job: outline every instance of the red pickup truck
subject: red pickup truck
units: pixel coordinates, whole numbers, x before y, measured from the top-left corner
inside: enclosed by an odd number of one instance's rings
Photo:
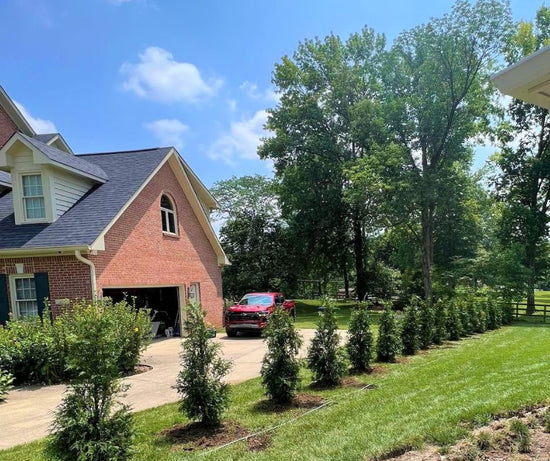
[[[295,302],[290,300],[285,300],[284,295],[278,292],[267,292],[265,293],[248,293],[237,303],[226,309],[224,317],[224,324],[227,336],[232,337],[236,336],[239,331],[254,331],[260,333],[266,327],[268,318],[276,307],[281,306],[295,319],[296,313]]]

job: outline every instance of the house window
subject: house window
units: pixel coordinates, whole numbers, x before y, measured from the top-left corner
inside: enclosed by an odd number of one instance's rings
[[[166,195],[162,195],[161,200],[160,207],[161,209],[162,227],[163,232],[170,234],[176,235],[176,214],[174,206],[170,198]]]
[[[45,207],[42,183],[42,178],[40,174],[33,175],[22,175],[23,197],[23,202],[25,213],[25,219],[29,220],[45,218]]]
[[[38,307],[35,280],[32,275],[29,276],[22,276],[14,277],[12,288],[13,289],[14,313],[16,318],[21,318],[40,314],[38,313]]]

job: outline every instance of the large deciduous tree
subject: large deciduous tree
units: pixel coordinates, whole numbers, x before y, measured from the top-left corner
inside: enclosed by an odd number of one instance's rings
[[[344,41],[332,34],[323,40],[307,40],[298,47],[292,58],[286,57],[276,66],[273,81],[281,95],[280,104],[269,112],[267,128],[274,132],[274,136],[265,140],[259,151],[261,157],[273,160],[277,178],[281,180],[281,202],[283,215],[288,221],[298,248],[303,248],[308,260],[322,265],[324,272],[337,270],[347,278],[350,247],[354,258],[357,294],[361,299],[366,293],[367,278],[365,268],[365,225],[368,209],[358,201],[344,199],[344,191],[350,186],[346,171],[358,159],[369,155],[373,146],[381,141],[378,98],[380,75],[384,54],[385,39],[368,28]]]
[[[491,90],[488,82],[491,66],[501,47],[510,25],[510,13],[507,3],[494,0],[479,0],[474,4],[464,1],[457,1],[450,13],[401,34],[392,48],[390,59],[384,73],[386,96],[390,113],[391,129],[404,152],[404,165],[400,181],[407,184],[404,194],[397,186],[394,193],[400,197],[403,212],[409,212],[409,221],[421,223],[418,239],[421,248],[424,294],[427,301],[432,302],[432,267],[434,263],[434,229],[442,198],[449,202],[449,195],[461,194],[459,190],[448,187],[453,177],[467,170],[471,161],[470,142],[486,130],[491,109]]]
[[[524,270],[517,272],[525,274],[528,307],[532,312],[535,302],[534,291],[537,280],[541,278],[546,265],[550,194],[550,117],[548,111],[520,100],[513,100],[509,105],[503,122],[499,127],[498,136],[501,146],[500,153],[493,158],[500,171],[500,175],[496,176],[494,181],[497,195],[505,204],[502,216],[501,238],[508,249],[520,248],[519,257]],[[508,64],[512,64],[550,43],[550,9],[542,6],[537,13],[534,23],[520,22],[515,33],[509,39],[506,48],[506,59]]]

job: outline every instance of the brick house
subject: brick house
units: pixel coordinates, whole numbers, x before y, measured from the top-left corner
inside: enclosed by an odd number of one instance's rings
[[[217,202],[173,147],[121,152],[75,155],[60,134],[36,134],[0,86],[0,322],[4,323],[10,316],[18,317],[42,313],[45,297],[50,300],[54,316],[70,299],[108,296],[118,301],[126,294],[136,297],[138,305],[158,311],[167,325],[180,326],[182,307],[190,300],[200,301],[207,312],[207,320],[217,326],[221,326],[223,303],[221,269],[228,261],[210,223],[209,213],[217,207]]]

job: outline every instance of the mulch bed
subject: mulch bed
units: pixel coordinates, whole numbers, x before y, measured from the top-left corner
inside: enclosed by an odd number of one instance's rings
[[[262,400],[255,404],[255,409],[259,411],[270,413],[278,413],[300,408],[308,409],[318,407],[327,401],[322,396],[311,394],[297,394],[292,403],[285,405],[276,403],[270,400]]]
[[[193,451],[203,449],[213,448],[251,434],[248,429],[234,422],[225,422],[215,427],[206,427],[199,423],[193,423],[179,424],[170,428],[160,432],[160,436],[164,437],[174,443],[172,447],[172,451]]]
[[[138,364],[134,369],[134,375],[139,374],[141,374],[152,370],[153,368],[152,366],[143,364]]]

